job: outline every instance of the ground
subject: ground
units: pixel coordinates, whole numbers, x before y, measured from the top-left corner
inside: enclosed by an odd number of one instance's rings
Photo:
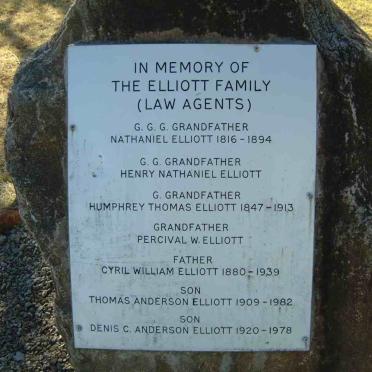
[[[23,228],[18,227],[4,234],[0,233],[0,367],[0,371],[7,372],[42,372],[46,371],[55,372],[70,372],[74,370],[69,362],[69,356],[63,340],[56,327],[53,308],[54,300],[54,290],[51,271],[41,257],[40,251],[35,242]]]

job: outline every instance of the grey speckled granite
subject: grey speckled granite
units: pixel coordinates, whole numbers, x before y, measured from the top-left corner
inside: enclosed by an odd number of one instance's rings
[[[46,259],[51,266],[57,291],[57,314],[59,327],[69,346],[74,365],[81,371],[302,371],[372,371],[371,310],[372,306],[371,279],[372,247],[371,225],[372,73],[371,40],[328,0],[185,0],[78,0],[69,11],[59,31],[49,43],[37,51],[20,66],[9,99],[9,117],[6,141],[7,164],[15,183],[23,219],[36,238]],[[313,318],[313,338],[310,352],[260,353],[179,353],[78,350],[73,349],[70,298],[66,195],[66,142],[64,66],[64,56],[67,45],[76,42],[196,41],[207,40],[217,42],[282,42],[311,41],[319,46],[319,121],[317,221]]]

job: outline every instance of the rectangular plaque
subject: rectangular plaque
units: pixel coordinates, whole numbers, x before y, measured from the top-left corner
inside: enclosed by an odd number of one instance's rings
[[[316,47],[311,45],[155,44],[70,46],[68,50],[68,189],[70,258],[75,346],[79,348],[142,350],[227,351],[308,350],[310,337],[313,254],[316,139]]]

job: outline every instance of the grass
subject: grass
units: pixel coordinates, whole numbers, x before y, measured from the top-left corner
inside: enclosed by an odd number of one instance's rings
[[[336,5],[338,6],[353,19],[355,23],[356,23],[368,34],[371,39],[372,37],[372,0],[333,0]]]
[[[46,42],[56,30],[62,20],[65,13],[73,0],[0,0],[0,209],[11,205],[15,199],[15,195],[13,186],[10,177],[6,171],[3,146],[4,146],[4,135],[6,124],[7,100],[8,91],[12,83],[13,77],[21,60],[39,46]]]
[[[13,203],[15,199],[14,191],[10,177],[6,172],[3,147],[4,143],[4,133],[6,124],[7,96],[15,72],[21,60],[29,54],[36,48],[47,41],[56,30],[69,6],[73,0],[0,0],[0,209]],[[372,0],[333,0],[336,4],[348,14],[366,32],[372,37]]]

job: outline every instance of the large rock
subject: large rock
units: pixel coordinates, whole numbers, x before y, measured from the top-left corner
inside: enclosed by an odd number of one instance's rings
[[[57,296],[56,305],[59,326],[69,346],[74,364],[83,371],[137,371],[141,370],[178,371],[367,371],[372,371],[372,339],[371,335],[372,283],[371,273],[372,255],[371,213],[372,205],[371,161],[372,115],[372,63],[371,42],[366,35],[328,0],[264,0],[260,1],[200,0],[179,1],[173,0],[112,0],[78,0],[69,11],[58,33],[48,44],[38,50],[22,64],[15,78],[9,101],[9,122],[6,140],[6,150],[8,167],[16,186],[19,204],[23,219],[38,241],[46,258],[53,270]],[[73,349],[70,294],[66,196],[66,96],[64,74],[64,57],[67,45],[76,42],[111,41],[122,42],[146,40],[193,41],[206,38],[210,41],[275,42],[310,41],[316,43],[319,49],[319,115],[317,216],[313,321],[313,338],[310,352],[264,353],[168,353],[80,350]]]

